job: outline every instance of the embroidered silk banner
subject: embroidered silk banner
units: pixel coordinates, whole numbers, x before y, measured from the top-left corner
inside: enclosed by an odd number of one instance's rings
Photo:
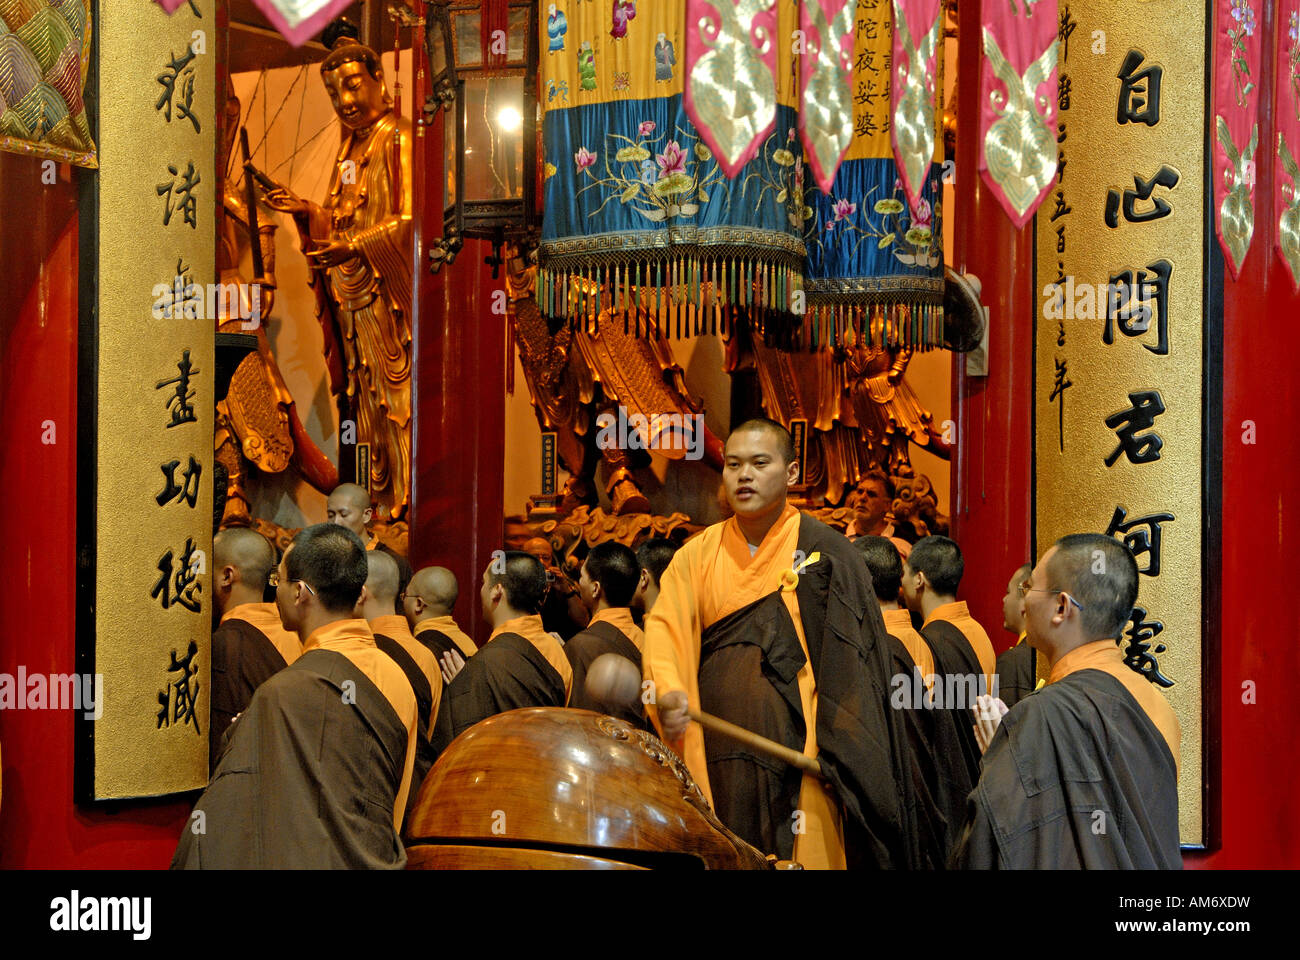
[[[1278,254],[1287,266],[1295,286],[1300,289],[1300,134],[1300,0],[1279,0],[1276,24],[1278,42],[1274,80],[1274,116],[1277,129],[1277,157],[1273,186],[1274,212],[1278,226],[1276,244]]]
[[[1057,3],[1053,0],[1003,0],[983,3],[982,41],[984,57],[981,66],[980,174],[1018,228],[1023,227],[1048,192],[1056,174],[1057,154],[1056,106],[1058,97],[1058,57],[1063,57],[1066,41],[1058,40]]]
[[[943,13],[940,0],[893,0],[893,42],[892,47],[893,79],[891,98],[893,119],[892,144],[909,206],[914,215],[920,215],[923,189],[934,153],[937,127],[935,121],[935,92],[942,87],[937,82],[936,58],[943,39]]]
[[[683,98],[685,67],[678,57],[689,28],[683,3],[616,3],[612,19],[609,6],[570,0],[542,4],[541,71],[543,94],[544,209],[537,300],[548,317],[596,316],[601,299],[626,319],[629,306],[639,304],[659,319],[676,318],[674,333],[683,334],[680,308],[687,307],[686,334],[707,319],[714,330],[724,307],[738,305],[785,311],[801,281],[805,250],[802,234],[812,211],[804,204],[805,172],[797,132],[794,53],[788,41],[799,24],[794,0],[770,4],[773,15],[764,21],[754,13],[763,4],[722,2],[724,27],[742,20],[758,31],[778,68],[774,75],[753,67],[749,53],[734,49],[733,33],[713,45],[751,72],[727,77],[727,83],[758,110],[770,108],[774,120],[752,130],[769,130],[730,179],[715,148],[719,139],[706,137],[688,115]],[[759,97],[757,73],[765,73],[774,87]]]
[[[796,45],[802,50],[800,57],[801,96],[799,121],[802,139],[816,183],[823,193],[829,194],[835,174],[852,138],[853,128],[847,121],[852,113],[852,87],[855,14],[858,0],[804,0],[800,9],[800,36]]]
[[[942,343],[943,262],[941,180],[943,154],[941,130],[942,48],[934,63],[934,83],[930,88],[928,146],[916,209],[909,207],[900,165],[895,161],[892,139],[894,119],[890,63],[894,17],[889,0],[859,0],[854,27],[853,139],[828,195],[811,188],[806,195],[811,212],[805,237],[808,254],[804,282],[812,318],[808,335],[810,346],[839,342],[852,331],[865,334],[875,346],[885,342],[925,348]]]
[[[352,4],[353,0],[252,0],[275,29],[293,46],[300,46],[320,32],[331,20],[340,15]],[[169,14],[192,0],[155,0]]]
[[[1216,229],[1230,275],[1236,280],[1252,240],[1254,228],[1255,161],[1259,138],[1258,110],[1261,63],[1261,21],[1264,0],[1218,0],[1215,11],[1214,68],[1214,188],[1216,200]]]
[[[791,67],[794,0],[686,0],[685,49],[685,110],[727,177],[735,177],[742,167],[756,156],[761,144],[777,126],[777,88],[782,79],[778,66]],[[678,8],[679,3],[656,3],[656,7]]]

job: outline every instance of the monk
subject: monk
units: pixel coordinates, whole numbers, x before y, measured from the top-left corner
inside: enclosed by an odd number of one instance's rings
[[[1076,534],[1059,539],[1033,569],[1023,603],[1029,644],[1050,664],[1049,684],[1008,711],[1002,701],[983,696],[975,709],[984,752],[982,773],[971,797],[964,832],[952,858],[955,866],[978,869],[1180,869],[1177,781],[1182,733],[1173,711],[1154,685],[1125,664],[1117,642],[1138,597],[1138,568],[1129,550],[1113,538],[1097,534]]]
[[[733,517],[706,529],[683,545],[662,576],[659,597],[646,623],[645,674],[657,701],[651,715],[665,739],[679,748],[693,776],[723,822],[757,848],[817,869],[850,866],[905,867],[918,865],[909,750],[900,717],[887,703],[891,664],[884,625],[865,565],[845,537],[787,504],[787,491],[800,474],[789,432],[770,420],[749,420],[734,429],[726,443],[723,478]],[[779,763],[691,721],[688,709],[703,710],[819,760],[825,779]]]
[[[519,551],[507,551],[495,557],[484,572],[480,594],[483,615],[494,627],[486,645],[470,658],[446,688],[435,727],[434,748],[439,754],[460,734],[482,720],[499,713],[524,707],[562,707],[568,704],[572,686],[572,669],[559,641],[543,627],[540,613],[547,589],[546,570],[537,558]]]
[[[590,550],[581,568],[579,583],[580,595],[591,616],[588,626],[564,644],[564,652],[573,669],[573,691],[569,706],[613,715],[637,727],[646,727],[644,711],[639,700],[632,704],[615,706],[603,703],[587,693],[586,679],[589,668],[600,655],[612,653],[623,657],[635,665],[638,674],[642,673],[643,632],[633,621],[630,605],[642,575],[635,553],[628,546],[612,541],[599,544]]]
[[[979,695],[995,690],[996,659],[988,635],[970,615],[966,603],[955,598],[964,569],[960,548],[953,540],[938,535],[919,539],[903,562],[902,591],[907,607],[922,619],[921,634],[932,652],[935,674],[933,709],[946,710],[953,733],[952,742],[936,746],[938,761],[958,797],[964,795],[979,779],[980,751],[969,712]],[[963,811],[949,807],[948,812],[954,821],[964,819]],[[949,841],[955,842],[956,821],[950,823]]]
[[[930,536],[917,540],[904,563],[902,587],[907,607],[923,617],[921,632],[934,653],[937,673],[966,673],[976,676],[982,673],[985,690],[991,690],[996,669],[996,658],[988,634],[970,615],[966,602],[955,600],[964,569],[961,551],[955,541],[943,536]],[[969,709],[973,702],[962,704],[963,709]]]
[[[368,528],[374,514],[369,493],[356,483],[342,483],[331,492],[327,501],[327,521],[346,527],[359,537],[368,550],[380,550],[392,556],[399,568],[399,594],[404,592],[412,577],[412,570],[407,559],[387,544],[382,543]],[[395,605],[393,613],[402,613]]]
[[[408,794],[408,805],[413,804],[424,777],[434,760],[431,744],[432,733],[443,690],[442,672],[433,653],[412,635],[405,616],[391,613],[398,590],[398,567],[392,557],[383,551],[367,551],[368,576],[356,609],[357,616],[367,621],[374,635],[376,645],[396,662],[411,684],[417,705],[417,746],[411,789]]]
[[[302,656],[259,686],[247,710],[231,727],[228,743],[211,783],[194,808],[204,816],[187,821],[172,862],[173,868],[242,869],[403,868],[406,857],[399,837],[412,776],[416,742],[417,706],[411,686],[399,667],[377,647],[368,624],[353,615],[368,575],[364,544],[350,531],[329,523],[304,528],[296,536],[279,564],[276,599],[283,625],[302,639]]]
[[[644,616],[648,616],[658,598],[660,581],[664,572],[678,549],[678,544],[671,539],[655,537],[644,540],[636,549],[636,559],[642,570],[632,602],[632,608],[641,612]]]
[[[1032,565],[1027,563],[1016,569],[1009,582],[1003,600],[1004,628],[1018,636],[1016,644],[996,658],[996,669],[998,676],[998,695],[1010,708],[1035,690],[1037,684],[1035,651],[1027,641],[1022,608],[1024,584],[1032,569]]]
[[[400,597],[402,607],[411,630],[417,639],[433,653],[441,668],[445,682],[449,683],[464,665],[465,659],[477,653],[477,645],[455,622],[452,613],[459,596],[458,582],[454,574],[444,567],[430,566],[416,572]]]
[[[233,721],[248,705],[260,684],[301,656],[301,644],[297,635],[284,629],[275,604],[262,601],[275,564],[274,548],[266,538],[251,529],[236,527],[219,532],[214,539],[214,594],[221,621],[212,634],[210,748],[210,773],[217,767],[223,736]]]

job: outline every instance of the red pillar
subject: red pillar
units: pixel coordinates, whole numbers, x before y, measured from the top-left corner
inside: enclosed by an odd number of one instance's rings
[[[953,268],[978,275],[982,285],[981,301],[989,308],[988,377],[967,377],[964,354],[953,357],[953,413],[957,426],[957,447],[951,467],[952,534],[964,553],[965,571],[959,594],[1001,651],[1015,639],[1002,629],[1002,600],[1007,582],[1016,567],[1030,558],[1032,435],[1031,421],[1034,296],[1032,226],[1017,231],[978,173],[979,115],[980,3],[962,4],[959,36],[956,179],[956,215],[948,220],[955,228]]]
[[[504,284],[504,279],[494,284],[484,260],[491,247],[482,241],[468,240],[453,265],[430,275],[426,247],[441,234],[443,158],[442,147],[443,112],[417,143],[415,169],[422,172],[423,207],[417,224],[416,307],[414,320],[413,447],[413,485],[409,553],[414,568],[437,564],[452,570],[460,584],[460,598],[454,613],[458,624],[481,643],[488,637],[480,622],[479,586],[493,550],[502,549],[504,505],[505,317],[490,313],[491,290]]]
[[[6,427],[0,465],[0,527],[3,543],[0,595],[3,629],[0,635],[0,672],[15,676],[22,665],[29,674],[75,673],[75,524],[77,472],[78,225],[76,184],[93,173],[61,167],[57,184],[42,183],[42,161],[0,152],[0,209],[7,211],[0,232],[0,420]],[[78,807],[73,804],[74,717],[68,710],[0,710],[0,750],[3,756],[3,799],[0,808],[0,868],[164,868],[168,865],[193,801],[142,801],[112,806]]]

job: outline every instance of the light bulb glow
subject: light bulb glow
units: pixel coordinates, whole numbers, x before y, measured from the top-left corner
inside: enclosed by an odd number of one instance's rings
[[[506,132],[514,132],[520,130],[522,123],[522,117],[518,109],[508,106],[501,109],[497,116],[497,122],[500,129]]]

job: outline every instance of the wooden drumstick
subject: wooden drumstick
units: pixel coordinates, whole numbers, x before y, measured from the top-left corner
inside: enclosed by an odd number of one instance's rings
[[[771,740],[737,725],[707,713],[688,708],[688,715],[696,722],[704,726],[805,771],[821,777],[822,773],[819,763],[816,759]]]
[[[586,690],[590,696],[610,709],[619,709],[634,704],[640,689],[641,676],[632,662],[614,653],[607,653],[595,659],[587,673]],[[817,760],[721,718],[687,707],[690,718],[703,726],[795,767],[820,777],[823,773]]]

